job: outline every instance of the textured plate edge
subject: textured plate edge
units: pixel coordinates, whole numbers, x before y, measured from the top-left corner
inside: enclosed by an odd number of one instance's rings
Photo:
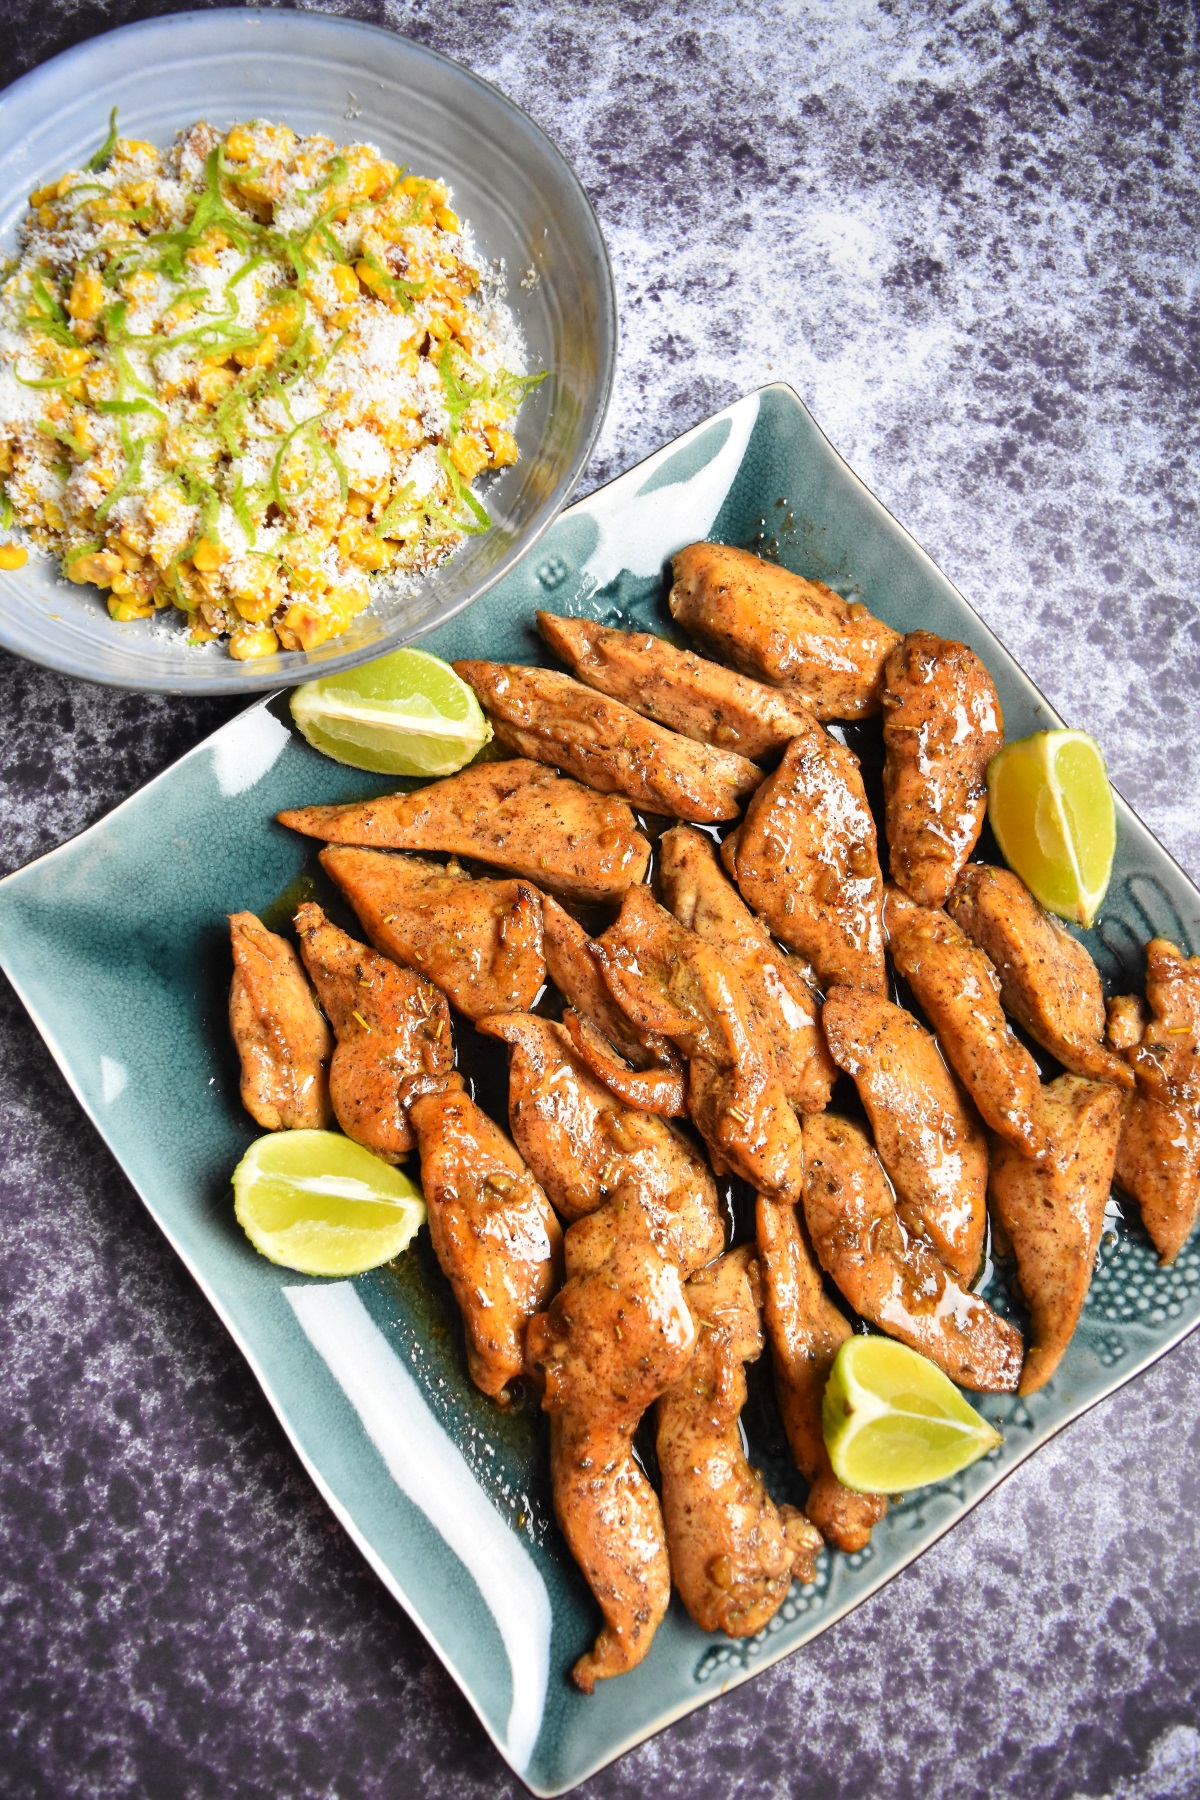
[[[581,178],[547,130],[498,86],[459,61],[394,29],[357,18],[302,9],[287,11],[288,22],[317,20],[350,31],[405,44],[420,55],[459,72],[490,93],[548,145],[575,189],[593,223],[603,280],[604,314],[611,349],[607,358],[603,386],[592,427],[574,455],[564,477],[562,499],[519,549],[514,548],[474,592],[464,597],[444,614],[369,645],[361,654],[351,653],[299,669],[284,678],[277,671],[260,681],[252,674],[153,686],[125,676],[102,678],[73,657],[35,658],[11,642],[0,618],[0,648],[30,664],[103,687],[175,696],[220,697],[259,693],[268,697],[309,680],[343,672],[406,645],[452,621],[513,572],[563,514],[590,461],[611,405],[620,345],[618,298],[611,260],[599,216]],[[180,25],[234,18],[251,23],[280,16],[272,7],[216,7],[150,16],[95,34],[29,70],[0,90],[0,132],[5,127],[5,112],[15,94],[33,89],[47,71],[87,59],[99,42],[134,33],[165,36]]]

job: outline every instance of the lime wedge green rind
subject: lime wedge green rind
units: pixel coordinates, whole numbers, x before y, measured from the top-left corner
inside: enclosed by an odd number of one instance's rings
[[[419,1190],[405,1174],[342,1135],[321,1130],[271,1133],[252,1144],[233,1174],[235,1215],[256,1250],[279,1265],[310,1275],[340,1277],[359,1274],[389,1261],[405,1249],[425,1221],[426,1209]]]
[[[473,692],[446,662],[422,650],[404,648],[357,668],[302,685],[293,692],[290,703],[293,720],[311,747],[343,764],[387,775],[434,778],[453,774],[470,762],[492,738],[492,730]]]
[[[1002,1442],[1001,1435],[966,1402],[957,1388],[932,1362],[905,1346],[885,1337],[853,1335],[841,1346],[827,1382],[823,1405],[823,1434],[835,1475],[844,1486],[862,1492],[896,1494],[952,1477]]]

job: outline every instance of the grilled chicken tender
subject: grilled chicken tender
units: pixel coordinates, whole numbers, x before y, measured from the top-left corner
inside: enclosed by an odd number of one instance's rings
[[[819,1112],[827,1106],[836,1074],[818,1019],[818,1000],[801,963],[781,951],[726,877],[711,841],[699,832],[681,825],[668,832],[659,840],[659,875],[665,903],[681,924],[717,949],[734,968],[770,1042],[787,1097],[803,1112]]]
[[[291,809],[277,816],[286,827],[332,843],[440,853],[474,858],[583,902],[617,900],[627,887],[643,880],[650,857],[650,843],[636,830],[631,810],[620,800],[601,795],[534,762],[516,758],[505,762],[480,764],[411,792],[359,803]]]
[[[1116,1178],[1120,1186],[1137,1200],[1147,1230],[1164,1264],[1171,1262],[1187,1242],[1200,1216],[1200,957],[1186,957],[1169,941],[1156,937],[1146,949],[1146,993],[1152,1016],[1147,1026],[1135,1001],[1114,1002],[1111,1008],[1110,1041],[1123,1047],[1136,1076],[1136,1092],[1126,1101],[1116,1161]],[[1122,1033],[1118,1024],[1123,1014],[1126,1027]]]
[[[634,1199],[615,1226],[609,1205],[568,1228],[565,1239],[567,1281],[548,1309],[531,1320],[527,1335],[527,1359],[545,1378],[543,1406],[551,1417],[551,1472],[556,1516],[572,1553],[600,1606],[605,1621],[592,1649],[576,1662],[572,1677],[582,1692],[591,1693],[596,1681],[621,1674],[644,1659],[670,1599],[670,1569],[660,1503],[633,1453],[633,1435],[644,1412],[681,1376],[693,1354],[696,1337],[678,1269],[662,1258],[639,1223]]]
[[[591,949],[593,941],[583,927],[551,897],[543,896],[544,950],[548,973],[569,1008],[591,1024],[634,1068],[648,1068],[673,1056],[673,1048],[665,1038],[638,1034],[612,999]]]
[[[812,715],[803,703],[775,688],[753,680],[647,633],[616,630],[586,619],[561,617],[539,610],[536,620],[543,639],[579,680],[662,725],[696,741],[736,752],[753,760],[768,756],[811,727]]]
[[[764,1320],[771,1349],[779,1409],[795,1463],[810,1485],[805,1513],[827,1541],[846,1552],[862,1550],[888,1507],[883,1495],[860,1493],[843,1487],[833,1472],[822,1433],[823,1394],[839,1347],[852,1333],[848,1322],[826,1293],[797,1208],[759,1196],[756,1202],[756,1240],[764,1293]]]
[[[1019,1284],[1030,1313],[1032,1337],[1019,1389],[1023,1395],[1039,1391],[1055,1373],[1075,1328],[1089,1287],[1114,1171],[1121,1112],[1121,1095],[1114,1087],[1065,1074],[1044,1088],[1041,1113],[1049,1139],[1049,1151],[1040,1163],[1031,1161],[1010,1145],[998,1141],[993,1150],[990,1193],[1000,1223],[1015,1253]]]
[[[345,1134],[394,1165],[414,1148],[415,1139],[407,1108],[414,1095],[446,1081],[453,1059],[449,1013],[443,994],[424,977],[365,947],[332,924],[316,903],[302,904],[294,918],[303,960],[337,1039],[330,1068],[329,1089],[334,1115]]]
[[[894,1197],[884,1170],[862,1131],[849,1121],[829,1113],[804,1120],[806,1167],[804,1210],[815,1253],[849,1303],[862,1317],[929,1358],[960,1386],[987,1393],[1016,1390],[1022,1364],[1022,1341],[1018,1331],[977,1296],[959,1287],[923,1239],[909,1235],[898,1217]]]
[[[761,781],[761,770],[737,753],[702,745],[649,721],[630,709],[563,674],[540,667],[461,660],[452,666],[475,691],[501,742],[518,754],[563,770],[602,793],[616,793],[637,808],[705,823],[737,817],[742,801]]]
[[[1130,1087],[1134,1076],[1127,1063],[1103,1044],[1106,1018],[1100,974],[1085,947],[1039,905],[1020,878],[1011,871],[975,862],[964,869],[947,907],[956,924],[986,953],[999,978],[1002,1004],[1024,1029],[1073,1074]]]
[[[822,985],[841,983],[884,990],[885,981],[881,875],[874,822],[867,802],[856,756],[822,730],[792,743],[778,766],[753,796],[729,856],[739,891],[773,934],[810,961]]]
[[[988,1128],[1028,1156],[1037,1157],[1047,1149],[1047,1138],[1039,1116],[1041,1084],[1036,1062],[1011,1030],[999,1000],[1000,981],[989,959],[943,911],[920,907],[899,889],[886,889],[885,924],[893,961],[931,1023],[944,1053]]]
[[[769,1043],[734,969],[716,950],[682,926],[642,887],[628,892],[617,921],[596,941],[595,952],[610,992],[637,1030],[658,1030],[672,1039],[688,1059],[688,1101],[692,1119],[706,1142],[717,1173],[729,1170],[781,1199],[798,1199],[802,1187],[803,1151],[799,1125],[785,1094]]]
[[[440,1091],[423,1094],[412,1103],[410,1116],[419,1142],[422,1191],[427,1205],[431,1240],[440,1265],[452,1287],[464,1321],[468,1365],[473,1380],[484,1393],[503,1402],[508,1396],[508,1384],[523,1371],[525,1327],[558,1286],[562,1268],[562,1230],[544,1193],[508,1139],[472,1101],[455,1074]]]
[[[835,987],[828,992],[821,1018],[833,1059],[854,1080],[872,1127],[876,1150],[897,1193],[897,1214],[909,1234],[924,1237],[956,1280],[967,1285],[975,1278],[982,1260],[986,1222],[988,1158],[986,1140],[973,1108],[961,1093],[939,1053],[936,1041],[906,1010],[867,990]]]
[[[534,1014],[493,1015],[479,1029],[509,1046],[509,1122],[515,1144],[559,1213],[572,1222],[607,1204],[619,1221],[622,1202],[634,1193],[652,1241],[661,1255],[688,1276],[720,1253],[725,1243],[716,1184],[702,1155],[682,1132],[657,1116],[625,1108],[582,1062],[563,1026]]]
[[[241,1064],[241,1097],[244,1107],[264,1130],[324,1129],[333,1119],[328,1088],[328,1068],[334,1038],[320,1011],[297,954],[283,938],[267,930],[252,912],[229,915],[234,968],[229,1000],[229,1023]]]
[[[757,1273],[752,1247],[744,1244],[689,1280],[685,1295],[697,1332],[696,1350],[681,1378],[657,1400],[657,1455],[662,1478],[662,1502],[672,1578],[692,1619],[704,1630],[745,1638],[761,1630],[782,1604],[795,1572],[803,1582],[814,1579],[814,1556],[823,1544],[819,1532],[792,1508],[777,1509],[744,1451],[739,1421],[748,1394],[743,1364],[761,1355],[763,1340],[756,1297]]]
[[[821,582],[807,580],[740,549],[701,542],[681,550],[673,559],[673,583],[667,600],[673,617],[721,659],[751,676],[780,687],[801,698],[820,720],[857,718],[879,711],[883,664],[900,635],[872,615],[861,602],[848,602]]]
[[[470,1020],[495,1012],[531,1007],[545,981],[546,967],[543,955],[541,897],[529,883],[511,879],[471,879],[456,865],[443,865],[418,857],[343,846],[326,846],[319,861],[352,905],[370,941],[383,953],[418,970],[432,980]]]
[[[908,634],[886,659],[882,692],[885,814],[892,879],[920,905],[942,907],[979,836],[987,805],[986,768],[1004,742],[1002,714],[995,687],[984,665],[965,645],[922,630]]]

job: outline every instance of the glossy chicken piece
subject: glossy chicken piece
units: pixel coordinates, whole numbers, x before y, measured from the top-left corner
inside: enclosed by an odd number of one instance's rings
[[[589,1023],[635,1068],[646,1068],[674,1057],[673,1047],[661,1037],[647,1041],[633,1029],[611,997],[592,952],[592,939],[584,929],[555,899],[547,896],[543,898],[544,951],[548,973],[567,1005]]]
[[[1000,1003],[999,980],[990,960],[945,912],[921,907],[896,888],[887,888],[885,904],[885,924],[894,965],[913,992],[935,1032],[942,1049],[988,1128],[1030,1157],[1043,1154],[1048,1141],[1038,1117],[1042,1083],[1033,1057],[1013,1034]]]
[[[719,658],[751,676],[786,689],[811,706],[817,719],[853,719],[879,711],[883,663],[900,636],[858,602],[847,602],[823,583],[803,578],[740,549],[702,542],[681,550],[673,559],[673,583],[667,600],[673,617]]]
[[[827,1541],[847,1553],[863,1549],[887,1508],[886,1496],[859,1493],[842,1486],[832,1470],[822,1431],[822,1400],[833,1362],[841,1343],[852,1334],[850,1324],[826,1294],[798,1209],[758,1196],[756,1203],[756,1239],[764,1292],[764,1321],[771,1348],[779,1409],[795,1463],[810,1485],[805,1513]]]
[[[613,1050],[609,1042],[587,1021],[570,1008],[563,1013],[563,1023],[577,1053],[596,1077],[625,1105],[666,1117],[686,1117],[688,1112],[686,1077],[682,1058],[667,1067],[638,1069],[630,1066]]]
[[[782,1604],[795,1572],[803,1582],[814,1579],[814,1558],[823,1541],[815,1528],[789,1507],[784,1518],[747,1459],[738,1422],[748,1394],[743,1364],[758,1357],[764,1345],[756,1297],[758,1282],[752,1247],[744,1244],[689,1280],[684,1294],[697,1331],[696,1350],[681,1378],[657,1400],[657,1455],[662,1478],[662,1502],[672,1577],[690,1616],[701,1629],[744,1638],[761,1630]]]
[[[855,755],[823,731],[812,738],[796,740],[750,802],[731,857],[738,889],[771,932],[810,961],[822,986],[839,983],[884,990],[884,944],[882,926],[882,878],[878,860],[876,833]]]
[[[493,1012],[531,1007],[545,982],[546,970],[542,947],[541,896],[529,883],[511,879],[471,879],[457,866],[436,864],[421,858],[352,847],[328,846],[320,854],[321,864],[350,902],[372,944],[383,953],[419,971],[433,981],[468,1018],[475,1020]]]
[[[566,618],[538,611],[538,625],[543,639],[579,680],[662,725],[696,741],[758,759],[781,749],[788,741],[812,729],[813,715],[804,703],[772,687],[753,680],[648,633],[617,630],[586,619]]]
[[[994,685],[984,665],[964,644],[923,631],[911,632],[890,654],[884,667],[883,706],[885,819],[892,879],[919,904],[942,907],[980,834],[987,804],[986,771],[989,760],[1004,746],[1002,712]]]
[[[1146,946],[1146,991],[1151,1017],[1147,1025],[1136,1002],[1113,1002],[1110,1011],[1110,1042],[1123,1047],[1136,1074],[1137,1090],[1126,1102],[1116,1161],[1116,1180],[1138,1202],[1144,1224],[1164,1264],[1173,1261],[1190,1236],[1200,1216],[1200,957],[1185,958],[1176,946],[1159,937]]]
[[[365,947],[332,924],[317,904],[302,904],[294,919],[303,959],[337,1039],[329,1074],[330,1099],[337,1121],[347,1136],[394,1164],[414,1149],[415,1139],[407,1109],[414,1095],[445,1082],[454,1062],[449,1015],[444,995],[424,977]]]
[[[530,1320],[556,1290],[562,1273],[562,1230],[545,1195],[509,1140],[471,1100],[456,1074],[440,1091],[426,1093],[412,1102],[411,1117],[419,1143],[421,1178],[433,1247],[463,1315],[469,1372],[481,1391],[503,1403],[508,1397],[508,1384],[523,1371],[525,1331]]]
[[[265,1130],[322,1129],[333,1120],[328,1088],[328,1067],[334,1040],[294,950],[283,938],[267,930],[252,912],[229,915],[234,969],[229,1000],[229,1024],[241,1064],[241,1099],[247,1111]]]
[[[650,856],[650,843],[637,831],[630,809],[618,799],[601,795],[534,762],[518,759],[480,764],[411,792],[345,805],[304,807],[279,813],[279,822],[304,834],[338,844],[432,852],[474,858],[585,902],[617,900],[627,887],[643,880]]]
[[[1128,1087],[1134,1078],[1127,1063],[1102,1043],[1107,1023],[1100,974],[1085,947],[1039,905],[1019,877],[1009,870],[974,862],[963,871],[947,908],[956,924],[985,952],[999,977],[1001,1001],[1008,1012],[1071,1073]]]
[[[859,1127],[831,1113],[805,1119],[806,1173],[804,1211],[816,1256],[850,1304],[862,1317],[929,1358],[960,1386],[987,1393],[1016,1390],[1022,1363],[1022,1341],[1018,1331],[977,1296],[959,1287],[923,1239],[909,1235],[897,1215],[894,1197],[881,1163]]]
[[[963,1096],[940,1055],[934,1038],[904,1009],[869,991],[838,987],[828,993],[821,1017],[829,1047],[837,1065],[853,1078],[872,1127],[876,1150],[897,1193],[897,1214],[909,1234],[924,1237],[956,1280],[965,1284],[973,1282],[982,1261],[986,1223],[988,1156],[986,1141],[973,1107]]]
[[[628,1110],[589,1072],[561,1025],[535,1015],[496,1015],[482,1022],[479,1029],[509,1046],[509,1123],[515,1143],[557,1210],[571,1222],[607,1204],[619,1221],[622,1202],[634,1194],[655,1248],[687,1276],[721,1253],[725,1242],[716,1184],[704,1158],[683,1133],[655,1115]]]
[[[1077,1323],[1089,1286],[1113,1177],[1122,1106],[1121,1094],[1114,1087],[1066,1074],[1044,1088],[1041,1111],[1049,1139],[1049,1153],[1037,1164],[1000,1141],[993,1149],[990,1192],[996,1214],[1015,1254],[1019,1284],[1030,1313],[1032,1339],[1018,1391],[1025,1395],[1042,1389],[1056,1370]]]
[[[659,840],[659,876],[665,903],[679,922],[721,953],[736,972],[770,1044],[784,1089],[794,1106],[805,1112],[819,1112],[827,1106],[836,1073],[819,1023],[817,998],[805,975],[805,965],[781,951],[724,874],[711,839],[683,825],[668,832]]]
[[[551,1470],[556,1516],[570,1549],[599,1605],[605,1621],[591,1651],[579,1659],[572,1672],[577,1687],[589,1694],[597,1681],[621,1674],[644,1659],[670,1599],[670,1572],[661,1505],[633,1453],[633,1435],[645,1410],[681,1376],[694,1351],[695,1332],[678,1269],[663,1259],[632,1216],[614,1231],[607,1207],[569,1227],[565,1241],[567,1281],[548,1309],[531,1320],[526,1340],[529,1363],[544,1376],[543,1407],[551,1416]]]
[[[782,1086],[771,1049],[735,972],[723,957],[694,933],[686,930],[642,887],[628,892],[617,921],[596,941],[596,954],[610,992],[637,1030],[656,1030],[671,1038],[688,1059],[688,1102],[693,1121],[704,1138],[717,1173],[730,1170],[778,1198],[795,1200],[802,1190],[803,1150],[799,1125]]]
[[[531,666],[459,660],[454,669],[474,689],[501,742],[515,752],[565,771],[602,793],[617,794],[639,809],[704,822],[736,817],[743,800],[761,781],[761,771],[751,762],[733,752],[702,745],[646,720],[639,714],[561,673]]]

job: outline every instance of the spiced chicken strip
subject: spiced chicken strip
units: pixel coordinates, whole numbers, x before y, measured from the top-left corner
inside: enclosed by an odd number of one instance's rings
[[[682,1376],[658,1399],[656,1448],[662,1479],[662,1502],[672,1578],[691,1617],[701,1629],[743,1638],[759,1632],[779,1609],[795,1573],[804,1582],[815,1578],[814,1558],[822,1545],[821,1533],[790,1506],[778,1510],[746,1455],[738,1422],[748,1394],[743,1364],[760,1356],[764,1344],[757,1300],[758,1273],[751,1246],[745,1245],[726,1254],[688,1281],[685,1296],[697,1331],[696,1349]]]
[[[1040,1162],[1031,1161],[1010,1145],[998,1141],[993,1148],[990,1193],[1000,1223],[1016,1257],[1018,1281],[1030,1313],[1032,1336],[1019,1389],[1025,1395],[1043,1388],[1059,1365],[1080,1315],[1091,1278],[1114,1171],[1122,1103],[1117,1088],[1065,1074],[1044,1088],[1040,1112],[1049,1138],[1049,1151]]]
[[[1146,994],[1152,1018],[1145,1024],[1135,1002],[1113,1003],[1114,1025],[1124,1012],[1128,1026],[1123,1034],[1110,1029],[1110,1042],[1122,1043],[1136,1076],[1136,1092],[1126,1101],[1116,1161],[1116,1180],[1138,1203],[1147,1230],[1164,1264],[1173,1261],[1189,1238],[1200,1216],[1200,957],[1187,957],[1171,942],[1156,937],[1146,949]]]
[[[525,1327],[558,1286],[562,1268],[562,1229],[544,1193],[511,1143],[464,1090],[460,1076],[454,1075],[439,1091],[423,1094],[412,1102],[410,1114],[419,1143],[421,1178],[434,1252],[453,1289],[463,1317],[469,1372],[483,1393],[502,1401],[508,1398],[508,1384],[523,1370]]]
[[[805,1513],[827,1541],[847,1553],[864,1549],[873,1528],[887,1511],[887,1497],[845,1489],[834,1474],[823,1437],[822,1398],[839,1347],[852,1333],[848,1322],[826,1293],[797,1208],[758,1195],[756,1202],[756,1240],[764,1290],[763,1315],[771,1350],[779,1409],[795,1463],[810,1484]]]
[[[799,1124],[784,1091],[771,1048],[735,971],[716,950],[682,926],[643,887],[629,890],[617,921],[596,941],[595,952],[609,990],[637,1030],[658,1030],[672,1039],[688,1060],[688,1103],[693,1121],[705,1140],[717,1173],[730,1170],[780,1198],[796,1200],[802,1188],[803,1150]]]
[[[1073,1074],[1130,1087],[1134,1083],[1130,1066],[1103,1043],[1106,1017],[1100,974],[1086,948],[1042,908],[1017,875],[1008,870],[976,862],[965,867],[947,906],[956,924],[986,953],[999,978],[1001,1003],[1025,1030]]]
[[[636,829],[631,811],[623,802],[557,775],[534,760],[517,759],[477,765],[414,791],[358,803],[288,809],[277,816],[284,826],[331,843],[440,853],[473,858],[584,902],[616,901],[627,887],[644,879],[651,845]]]
[[[836,1073],[819,1023],[817,998],[803,963],[781,951],[726,877],[712,842],[698,831],[682,825],[669,831],[659,840],[659,874],[665,903],[680,923],[717,949],[736,971],[772,1047],[785,1092],[797,1109],[817,1113],[827,1107]]]
[[[229,1000],[229,1022],[241,1066],[241,1101],[248,1112],[266,1131],[325,1128],[333,1119],[328,1087],[328,1067],[334,1041],[294,949],[281,937],[267,929],[252,912],[229,915],[234,969]]]
[[[394,1165],[414,1148],[415,1138],[407,1110],[412,1097],[432,1085],[442,1085],[452,1068],[453,1054],[448,1008],[441,992],[422,976],[359,943],[331,923],[317,904],[309,902],[300,907],[294,919],[304,962],[337,1039],[328,1076],[334,1116],[346,1135]]]
[[[1000,1003],[1000,981],[989,959],[944,911],[920,907],[899,889],[888,888],[885,900],[885,924],[894,965],[911,989],[936,1034],[941,1047],[988,1128],[1028,1156],[1040,1156],[1048,1145],[1039,1116],[1041,1084],[1036,1062],[1012,1032]]]
[[[743,800],[761,781],[761,772],[752,762],[734,752],[702,745],[649,721],[627,707],[558,672],[532,666],[463,660],[452,666],[473,689],[493,725],[497,738],[515,753],[563,770],[601,793],[616,794],[640,809],[702,822],[736,818]]]
[[[608,1203],[619,1218],[622,1203],[634,1194],[655,1248],[687,1276],[722,1252],[724,1236],[716,1184],[703,1156],[683,1133],[658,1116],[625,1108],[592,1074],[575,1049],[563,1026],[533,1014],[495,1015],[480,1023],[481,1031],[504,1042],[509,1048],[509,1124],[516,1145],[559,1213],[571,1222]]]
[[[841,983],[884,990],[884,943],[882,927],[882,883],[875,828],[855,755],[822,730],[791,743],[780,764],[753,795],[729,858],[740,893],[773,935],[810,961],[822,985]]]
[[[326,846],[319,861],[349,901],[373,945],[383,953],[417,970],[431,979],[468,1018],[478,1020],[491,1012],[530,1008],[545,983],[546,966],[543,954],[541,897],[531,884],[513,879],[471,879],[456,865],[438,864],[418,857],[344,846]]]
[[[610,995],[592,951],[592,939],[584,929],[561,905],[549,896],[543,898],[544,951],[548,973],[567,1005],[591,1025],[635,1068],[646,1068],[669,1059],[673,1052],[667,1040],[636,1033]]]
[[[788,690],[810,706],[818,719],[853,719],[879,711],[883,663],[900,636],[859,602],[848,602],[822,582],[808,580],[740,549],[701,542],[687,547],[673,558],[673,583],[667,600],[673,617],[719,658],[751,676]]]
[[[828,992],[821,1018],[833,1059],[854,1080],[872,1127],[876,1150],[896,1191],[898,1216],[909,1233],[925,1238],[953,1276],[961,1283],[973,1282],[981,1264],[985,1237],[988,1158],[986,1141],[973,1107],[961,1093],[941,1057],[935,1040],[906,1010],[867,990],[836,987]]]
[[[987,1393],[1016,1390],[1023,1362],[1020,1332],[976,1295],[959,1287],[923,1238],[910,1236],[899,1219],[892,1190],[879,1160],[859,1126],[829,1113],[804,1120],[806,1167],[804,1211],[816,1255],[849,1303],[862,1317],[929,1358],[960,1386]]]
[[[536,620],[543,639],[579,680],[653,720],[690,738],[756,760],[783,748],[788,741],[812,728],[812,714],[803,703],[775,688],[753,680],[648,633],[617,630],[586,619],[561,617],[539,610]]]
[[[683,1373],[694,1352],[696,1337],[679,1270],[659,1254],[648,1232],[638,1229],[636,1196],[615,1223],[609,1205],[570,1226],[564,1242],[567,1281],[548,1309],[531,1319],[526,1339],[528,1362],[544,1379],[543,1407],[550,1415],[551,1472],[556,1516],[571,1551],[600,1606],[604,1622],[592,1648],[574,1664],[573,1679],[582,1692],[591,1693],[596,1681],[622,1674],[643,1660],[670,1601],[670,1569],[660,1502],[633,1453],[633,1437],[642,1415]]]
[[[987,804],[986,771],[989,760],[1004,746],[1003,720],[998,695],[984,664],[963,644],[923,631],[909,633],[886,659],[882,696],[883,713],[885,818],[892,877],[920,905],[942,907],[980,834]]]

